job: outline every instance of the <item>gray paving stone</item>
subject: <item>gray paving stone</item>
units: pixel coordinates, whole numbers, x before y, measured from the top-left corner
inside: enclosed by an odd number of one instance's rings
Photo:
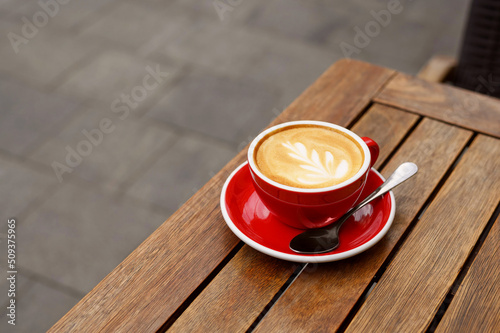
[[[150,55],[160,55],[160,59],[164,54],[163,49],[169,44],[176,40],[182,39],[185,34],[193,29],[193,27],[198,21],[204,19],[195,11],[191,11],[184,6],[180,6],[169,3],[168,9],[162,9],[161,24],[157,24],[162,28],[160,29],[156,26],[151,27],[148,35],[144,39],[145,43],[136,42],[142,46],[137,48],[137,54],[146,57]],[[176,61],[183,64],[190,61],[186,61],[192,58],[192,56],[186,59],[179,57],[175,58]],[[149,3],[154,2],[161,2],[154,0],[148,0]],[[154,5],[148,10],[155,10]],[[157,21],[158,17],[154,16]]]
[[[165,3],[161,6],[151,6],[138,2],[133,2],[129,3],[123,2],[106,15],[83,31],[83,35],[103,37],[111,41],[120,43],[134,48],[138,48],[145,44],[156,36],[165,34],[170,35],[178,33],[183,28],[189,25],[188,12],[179,8],[173,8]]]
[[[29,168],[24,165],[0,156],[0,210],[4,218],[18,217],[26,208],[36,200],[42,199],[48,189],[56,183],[55,179],[44,173]],[[2,224],[7,223],[3,220]]]
[[[9,6],[15,2],[15,0],[0,0],[0,9],[2,10],[6,9],[5,10],[9,8]]]
[[[352,55],[352,58],[365,61],[382,66],[395,69],[404,72],[415,75],[423,65],[432,55],[431,49],[432,45],[429,41],[431,40],[431,35],[422,33],[418,34],[414,34],[415,26],[409,23],[401,24],[401,21],[395,21],[379,34],[371,39],[369,45],[364,48],[360,48],[360,53]],[[354,45],[353,39],[356,33],[353,29],[351,39],[343,40],[352,45]],[[413,34],[411,38],[402,36],[410,36]],[[419,30],[423,32],[424,28]]]
[[[23,246],[19,246],[18,255],[22,259],[21,266],[45,277],[84,293],[88,292],[114,268],[168,217],[169,213],[160,214],[149,211],[126,199],[112,199],[108,193],[68,183],[64,185],[20,225],[18,233]]]
[[[13,0],[0,0],[0,17],[5,18],[3,17],[7,17],[12,13],[13,9],[19,7],[19,4],[16,4],[17,1]]]
[[[4,332],[21,333],[30,333],[45,332],[54,324],[80,300],[76,297],[72,296],[39,282],[32,282],[33,285],[27,290],[23,292],[16,302],[16,325],[13,326],[7,323],[6,313],[7,309],[3,307],[1,312],[0,331]]]
[[[8,262],[8,247],[7,220],[6,218],[5,221],[1,226],[0,239],[0,250],[3,255],[0,256],[0,266],[2,269],[2,277],[0,280],[0,295],[2,295],[0,302],[0,309],[1,307],[0,315],[2,319],[0,322],[0,329],[2,329],[2,324],[8,320],[5,315],[6,313],[6,306],[9,305],[11,297],[17,302],[21,294],[27,292],[33,283],[29,279],[23,270],[18,269],[19,259],[17,256],[12,260],[16,260],[16,262]],[[7,271],[17,271],[14,275],[15,280],[6,279],[12,276],[8,274]],[[11,246],[16,241],[15,245],[19,244],[16,239],[11,237]],[[15,284],[11,287],[11,281]],[[11,263],[15,267],[10,267]],[[4,333],[8,331],[0,330]]]
[[[109,107],[117,99],[122,99],[122,94],[131,95],[132,104],[137,103],[139,108],[149,103],[167,87],[169,82],[178,74],[179,68],[172,64],[161,63],[157,63],[139,58],[123,52],[115,51],[107,51],[95,57],[89,64],[75,71],[57,90],[62,93],[84,99],[90,99],[99,100]],[[152,76],[151,72],[156,72],[157,80]],[[152,89],[145,89],[149,85]]]
[[[256,135],[275,115],[272,110],[276,107],[276,96],[273,88],[245,78],[236,79],[201,71],[197,71],[188,76],[181,82],[147,113],[147,117],[161,120],[232,142],[237,145],[252,135]]]
[[[27,276],[24,272],[18,270],[16,274],[11,274],[15,275],[15,287],[11,289],[10,281],[14,281],[14,280],[7,280],[7,276],[8,277],[12,276],[5,271],[2,271],[2,278],[0,281],[0,290],[2,297],[1,303],[0,304],[1,308],[0,315],[2,319],[1,322],[8,321],[4,319],[7,312],[5,307],[9,305],[11,298],[15,299],[16,303],[20,297],[21,293],[25,293],[32,287],[33,283]],[[3,240],[0,240],[0,243],[3,253],[6,253],[7,248],[6,244],[8,243],[3,244]],[[0,261],[2,263],[2,267],[8,267],[3,265],[7,263],[7,259],[2,258]],[[0,328],[5,327],[10,327],[10,325],[1,326],[4,323],[0,323]],[[10,293],[12,297],[9,296]]]
[[[411,74],[416,74],[420,68],[432,55],[430,51],[434,32],[431,25],[424,24],[419,20],[412,18],[413,8],[409,4],[406,8],[402,6],[403,10],[399,15],[393,15],[390,22],[387,26],[380,29],[380,33],[371,40],[369,46],[360,52],[367,51],[367,59],[381,60],[380,65],[393,68],[407,72]],[[365,30],[366,23],[359,25]],[[373,23],[373,18],[370,19]]]
[[[56,162],[60,163],[70,168],[73,172],[58,171],[63,181],[75,176],[98,184],[111,190],[119,190],[129,179],[164,147],[176,137],[173,132],[150,123],[136,119],[133,115],[133,109],[127,113],[114,113],[110,110],[100,109],[102,110],[88,110],[68,124],[63,131],[48,141],[30,157],[49,166]],[[66,160],[69,154],[75,154],[70,156],[70,162],[74,160],[74,164],[70,166]],[[54,177],[57,181],[56,172],[52,166]],[[80,164],[77,163],[80,156]],[[89,136],[93,138],[90,142]]]
[[[388,1],[295,0],[243,1],[220,17],[212,0],[188,0],[164,1],[72,0],[22,45],[16,55],[7,37],[0,40],[0,101],[0,150],[19,156],[19,160],[0,155],[0,210],[9,216],[19,216],[19,268],[44,276],[40,281],[27,273],[19,273],[19,313],[17,331],[0,321],[0,332],[40,332],[47,329],[76,303],[78,294],[85,294],[176,209],[207,181],[280,111],[295,98],[331,64],[343,55],[339,47],[340,41],[353,42],[355,25],[362,27],[373,18],[369,11],[385,9]],[[457,54],[470,0],[449,0],[437,2],[402,1],[405,10],[399,15],[354,58],[415,74],[423,63],[433,54]],[[69,180],[58,186],[56,177],[18,161],[27,158],[43,163],[51,173],[51,161],[65,159],[67,145],[74,147],[85,138],[81,131],[94,129],[102,118],[109,118],[116,127],[70,175],[90,182]],[[162,62],[159,68],[172,74],[122,121],[110,106],[121,93],[130,94],[132,89],[143,84],[147,65],[156,66],[147,58]],[[0,29],[6,37],[9,31],[22,36],[23,16],[31,20],[40,7],[37,1],[0,0]],[[59,84],[58,93],[74,96],[70,100],[44,94],[10,81],[23,82],[46,91]],[[183,63],[192,68],[192,73],[178,82],[172,80],[182,74],[178,69]],[[89,100],[97,110],[80,109],[72,100]],[[0,245],[4,254],[6,223],[0,224]],[[64,288],[51,288],[59,283],[80,292],[61,292]],[[141,120],[134,117],[152,105],[152,109]],[[173,132],[168,127],[155,121],[182,127]],[[0,294],[5,295],[5,281],[0,280]],[[0,256],[0,266],[5,268],[5,256]],[[48,188],[57,191],[46,198]]]
[[[248,77],[255,79],[258,82],[264,82],[271,86],[278,87],[281,92],[280,106],[285,107],[291,103],[296,98],[326,70],[329,66],[342,57],[338,52],[326,50],[310,44],[299,41],[295,41],[284,39],[273,38],[274,42],[267,48],[262,50],[262,54],[248,74]]]
[[[246,1],[211,0],[177,0],[176,3],[180,6],[184,6],[193,10],[204,14],[212,18],[216,19],[225,24],[236,22],[241,22],[245,20],[259,7],[264,5],[268,2],[262,0]]]
[[[95,44],[84,38],[65,34],[64,31],[53,30],[48,26],[37,28],[28,34],[23,34],[23,28],[25,24],[22,22],[0,22],[0,29],[6,37],[10,35],[13,38],[2,38],[0,42],[0,71],[8,73],[13,76],[30,84],[35,84],[43,86],[47,86],[53,83],[56,78],[75,64],[96,51],[99,45]]]
[[[188,199],[220,170],[235,154],[235,150],[222,146],[212,140],[202,137],[195,137],[187,135],[180,138],[173,147],[164,154],[143,176],[139,178],[127,192],[130,196],[164,207],[169,210],[175,210]]]
[[[250,66],[260,55],[262,49],[268,46],[269,41],[266,33],[253,31],[242,26],[235,26],[223,24],[217,19],[208,19],[201,17],[194,21],[180,33],[173,35],[168,35],[161,42],[157,42],[158,49],[151,53],[165,55],[171,58],[196,64],[220,73],[234,75],[242,75],[248,72]]]
[[[386,2],[375,2],[374,1],[361,4],[354,2],[350,2],[344,9],[346,13],[336,20],[341,24],[334,29],[333,29],[326,35],[324,37],[323,43],[325,47],[334,46],[335,51],[340,51],[339,45],[342,41],[352,45],[356,32],[354,29],[357,26],[363,29],[367,22],[374,20],[373,16],[369,13],[372,10],[378,11],[386,7]],[[382,29],[382,36],[385,29]]]
[[[351,57],[412,74],[416,74],[424,63],[435,54],[442,54],[455,55],[461,38],[461,28],[466,20],[467,4],[463,1],[457,1],[454,5],[453,16],[449,9],[450,3],[446,2],[433,4],[432,11],[426,4],[419,2],[401,2],[402,11],[398,14],[392,14],[386,27],[380,26],[380,32],[374,36],[368,36],[369,44],[365,47],[360,48],[360,54],[355,54]],[[355,46],[354,37],[359,34],[353,29],[357,27],[364,31],[369,21],[376,22],[371,10],[376,12],[387,9],[386,1],[363,6],[359,4],[358,15],[351,15],[350,25],[349,29],[342,29],[334,31],[327,37],[327,42],[332,48],[340,50],[340,43],[345,42],[351,45]]]
[[[82,23],[83,21],[90,20],[97,16],[101,16],[100,12],[105,8],[118,0],[97,0],[71,1],[65,4],[62,4],[54,0],[42,0],[43,6],[40,5],[40,1],[27,1],[14,5],[10,5],[10,13],[7,17],[12,20],[13,19],[20,21],[23,16],[33,21],[33,16],[39,15],[38,12],[46,12],[50,17],[48,26],[55,28],[72,28]]]
[[[78,112],[78,105],[68,99],[52,94],[45,94],[26,87],[16,83],[12,83],[4,80],[0,80],[0,98],[1,102],[0,123],[0,149],[10,152],[14,154],[21,155],[31,148],[40,144],[42,140],[53,131],[56,130],[76,112]]]
[[[461,0],[453,3],[453,15],[448,15],[447,19],[440,21],[442,27],[435,29],[434,33],[437,35],[433,40],[431,53],[436,54],[443,54],[455,56],[458,58],[468,18],[470,2],[466,0]]]
[[[330,4],[323,4],[312,1],[290,0],[275,0],[258,7],[255,11],[247,20],[247,24],[261,29],[270,31],[296,39],[306,40],[310,42],[322,41],[325,35],[333,29],[342,27],[339,23],[343,22],[346,12],[344,8],[346,2]]]

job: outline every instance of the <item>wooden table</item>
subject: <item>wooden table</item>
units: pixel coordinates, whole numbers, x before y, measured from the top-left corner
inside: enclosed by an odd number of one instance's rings
[[[331,67],[271,124],[300,119],[324,120],[350,128],[361,136],[369,136],[380,144],[381,154],[375,166],[386,177],[403,161],[412,161],[419,165],[419,174],[394,190],[397,210],[393,224],[387,235],[371,249],[350,259],[324,264],[300,264],[278,260],[260,253],[245,245],[226,226],[219,207],[219,197],[223,183],[231,172],[246,159],[246,150],[242,151],[103,280],[52,328],[50,332],[192,332],[332,332],[337,330],[351,332],[500,332],[500,100],[441,84],[428,82],[392,70],[353,60],[341,60]]]

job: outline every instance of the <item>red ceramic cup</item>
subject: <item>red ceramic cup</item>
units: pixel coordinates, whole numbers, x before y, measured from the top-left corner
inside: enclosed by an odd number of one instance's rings
[[[294,121],[285,123],[269,128],[257,136],[250,145],[248,152],[248,162],[254,186],[259,197],[272,214],[284,223],[296,228],[305,229],[323,227],[334,222],[355,205],[366,183],[369,171],[377,159],[379,152],[379,148],[376,142],[366,137],[361,138],[354,133],[340,126],[325,122],[315,121]],[[261,140],[274,131],[291,126],[295,126],[305,124],[327,127],[342,132],[357,142],[363,151],[364,161],[359,171],[351,178],[339,184],[330,187],[306,189],[284,185],[270,179],[260,172],[254,159],[255,150]]]

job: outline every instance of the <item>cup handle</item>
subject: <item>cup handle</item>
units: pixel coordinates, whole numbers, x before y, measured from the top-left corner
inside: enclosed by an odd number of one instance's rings
[[[370,165],[370,169],[374,165],[379,155],[379,147],[377,143],[373,140],[367,137],[362,137],[361,139],[365,142],[368,147],[370,151],[371,158]]]

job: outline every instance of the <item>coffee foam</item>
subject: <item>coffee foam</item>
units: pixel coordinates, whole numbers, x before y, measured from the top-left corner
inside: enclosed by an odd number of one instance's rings
[[[343,132],[328,128],[314,125],[298,125],[269,133],[257,146],[255,152],[255,162],[259,170],[267,177],[281,184],[301,188],[322,188],[339,184],[354,176],[360,169],[363,164],[364,158],[363,150],[356,141]]]

